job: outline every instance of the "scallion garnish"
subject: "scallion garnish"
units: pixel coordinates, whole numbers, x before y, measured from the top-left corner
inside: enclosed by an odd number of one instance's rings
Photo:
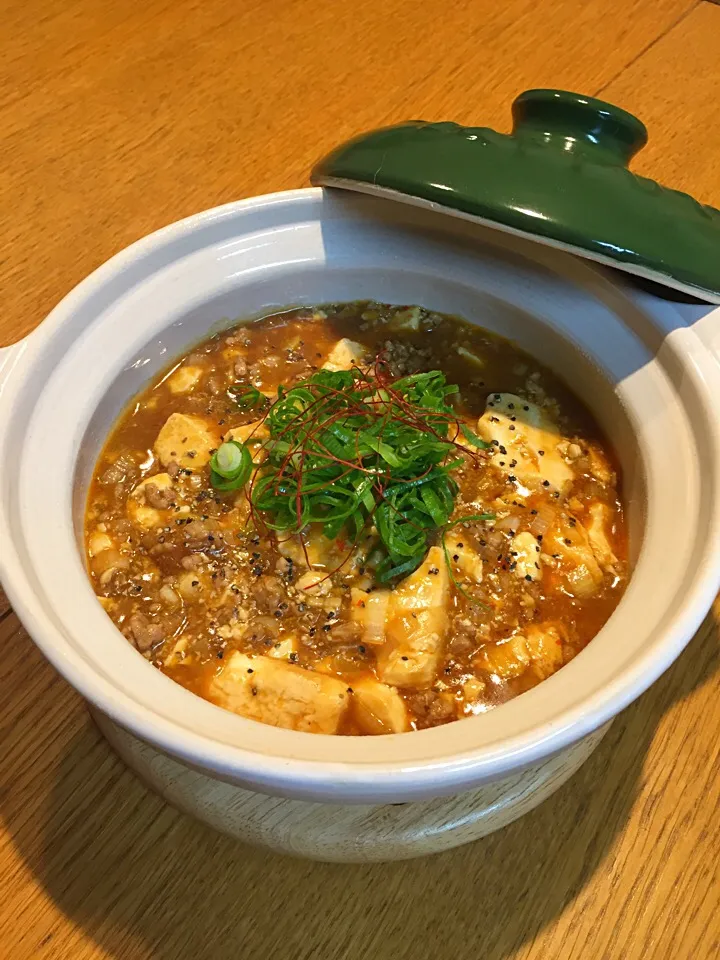
[[[487,449],[491,445],[479,437],[464,424],[460,424],[460,431],[468,443],[480,449]]]
[[[210,479],[213,487],[222,492],[232,491],[242,488],[247,482],[250,477],[253,466],[252,457],[246,445],[234,440],[230,440],[221,444],[210,460]]]
[[[449,527],[458,487],[451,473],[464,462],[456,453],[468,451],[453,439],[461,434],[471,445],[481,449],[487,445],[461,423],[448,399],[459,391],[438,370],[393,379],[379,360],[372,374],[354,368],[348,371],[319,371],[293,387],[278,390],[278,397],[263,418],[270,438],[263,443],[266,458],[253,474],[248,495],[255,524],[294,535],[312,524],[320,524],[324,535],[332,540],[342,532],[355,543],[368,525],[375,524],[385,555],[375,572],[380,582],[410,573],[423,561],[432,535]],[[244,452],[243,464],[238,466],[237,453],[220,447],[211,462],[211,482],[217,490],[236,489],[249,480],[254,467],[246,446],[232,442]]]
[[[230,386],[227,391],[228,395],[236,404],[241,411],[247,411],[261,409],[268,404],[268,399],[262,392],[252,385],[247,383],[237,382]]]

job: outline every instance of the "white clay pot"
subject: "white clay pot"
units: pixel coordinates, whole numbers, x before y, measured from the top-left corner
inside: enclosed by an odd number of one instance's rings
[[[450,216],[378,199],[310,189],[257,198],[208,211],[155,233],[113,258],[70,293],[32,335],[0,353],[0,577],[20,619],[49,660],[93,706],[102,729],[128,763],[171,802],[223,831],[278,849],[323,859],[384,859],[412,856],[465,842],[503,825],[547,796],[590,754],[606,724],[653,682],[675,659],[703,620],[720,583],[720,369],[715,342],[720,319],[629,292],[623,281],[566,254]],[[488,713],[429,730],[371,738],[325,737],[274,728],[225,712],[164,677],[129,645],[98,604],[84,570],[81,527],[88,481],[105,436],[130,397],[176,356],[234,319],[262,315],[284,306],[359,299],[416,304],[462,316],[510,338],[558,373],[590,407],[617,450],[623,471],[633,571],[627,591],[606,626],[577,658],[537,687]],[[324,836],[319,804],[338,829]]]

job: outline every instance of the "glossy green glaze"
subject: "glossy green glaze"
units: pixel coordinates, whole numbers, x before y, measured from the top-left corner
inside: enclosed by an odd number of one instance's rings
[[[466,128],[450,122],[430,123],[418,121],[373,131],[343,145],[322,160],[313,170],[312,183],[384,194],[391,192],[396,199],[428,202],[576,252],[665,285],[720,302],[720,211],[630,172],[626,164],[647,141],[647,130],[636,117],[610,104],[564,91],[533,90],[522,93],[513,104],[513,133],[507,136],[486,128]]]

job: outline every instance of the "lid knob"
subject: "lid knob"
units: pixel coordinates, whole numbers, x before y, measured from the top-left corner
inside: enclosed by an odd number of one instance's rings
[[[632,114],[606,102],[566,91],[537,89],[524,92],[517,97],[512,106],[513,134],[516,138],[529,140],[572,153],[592,153],[594,160],[625,165],[646,144],[648,136],[644,124]]]

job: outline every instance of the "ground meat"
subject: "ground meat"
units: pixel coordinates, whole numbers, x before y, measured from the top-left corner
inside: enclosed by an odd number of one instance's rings
[[[151,482],[149,482],[144,487],[146,501],[152,507],[159,509],[168,509],[173,505],[174,499],[173,490],[166,488],[161,489]]]
[[[147,532],[140,539],[140,546],[144,549],[149,551],[157,546],[163,536],[162,528],[157,528]]]
[[[201,568],[207,561],[202,555],[194,554],[196,555],[189,555],[182,558],[180,562],[184,570],[196,570]]]
[[[453,628],[453,633],[449,641],[449,648],[454,656],[468,656],[478,645],[478,628],[469,618],[455,620]]]
[[[432,365],[432,353],[430,348],[420,349],[407,342],[385,340],[382,356],[394,376],[402,376],[431,369]]]
[[[162,626],[158,623],[150,623],[146,617],[140,613],[135,613],[129,619],[129,625],[135,645],[140,652],[145,652],[164,640],[165,634]]]
[[[181,469],[179,465],[176,461],[172,460],[167,464],[167,472],[171,479],[175,480],[180,475]]]
[[[217,520],[210,519],[205,521],[201,520],[194,520],[184,527],[184,541],[186,548],[192,551],[203,551],[209,553],[218,553],[224,549],[223,534]]]
[[[240,329],[231,334],[225,339],[225,343],[230,346],[238,344],[248,347],[252,341],[247,331]]]
[[[234,365],[234,374],[239,379],[246,377],[248,372],[248,364],[244,357],[240,356],[236,358]]]
[[[259,609],[267,613],[272,613],[276,611],[285,598],[285,591],[281,583],[276,577],[269,575],[265,575],[260,577],[253,589],[253,594],[258,605]]]
[[[109,486],[115,484],[119,484],[128,479],[134,479],[139,473],[137,466],[134,461],[129,456],[121,455],[115,462],[102,473],[98,479],[101,484]]]
[[[432,690],[425,690],[412,695],[408,699],[411,707],[417,718],[418,725],[422,727],[437,724],[452,719],[455,714],[454,704],[452,699],[442,694]]]
[[[248,633],[246,637],[248,641],[267,646],[275,642],[279,636],[280,626],[277,620],[270,616],[257,616],[252,619]]]

